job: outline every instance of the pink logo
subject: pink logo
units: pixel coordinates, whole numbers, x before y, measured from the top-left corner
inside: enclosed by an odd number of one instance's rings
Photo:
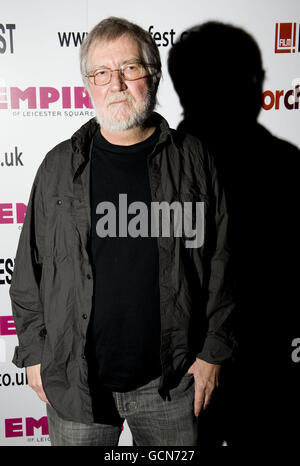
[[[25,418],[24,420],[21,418],[17,418],[5,419],[5,437],[8,438],[17,437],[21,437],[25,435],[28,436],[34,436],[34,430],[41,428],[42,435],[48,435],[49,431],[48,430],[48,421],[46,416],[44,416],[37,420],[32,417]]]
[[[14,204],[10,203],[0,203],[0,224],[6,224],[19,223],[23,224],[24,222],[27,206],[23,203],[18,203]]]
[[[63,87],[59,89],[52,87],[29,87],[25,89],[21,89],[17,87],[0,87],[0,109],[20,109],[20,102],[23,101],[25,108],[32,109],[49,109],[50,105],[59,102],[61,108],[66,109],[74,108],[79,109],[87,108],[92,109],[93,107],[88,93],[84,87]]]
[[[16,335],[16,329],[14,321],[13,316],[0,316],[0,335]]]

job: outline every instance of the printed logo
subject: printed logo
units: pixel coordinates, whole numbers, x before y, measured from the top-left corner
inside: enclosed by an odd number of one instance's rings
[[[3,259],[5,258],[0,258],[0,285],[6,285],[6,284],[10,285],[11,283],[12,274],[13,272],[14,260],[11,258]],[[1,327],[0,329],[0,336],[1,334]]]
[[[14,224],[12,223],[23,224],[24,222],[25,216],[27,208],[27,205],[23,203],[0,203],[0,224]]]
[[[13,54],[14,52],[14,30],[16,29],[16,25],[14,24],[5,24],[5,25],[0,23],[0,54],[9,53]]]
[[[167,31],[161,31],[155,30],[155,25],[149,25],[148,31],[152,36],[156,43],[157,47],[163,46],[161,47],[166,47],[170,45],[172,46],[176,45],[175,40],[176,33],[173,28]],[[81,45],[85,38],[89,34],[86,32],[58,32],[58,38],[60,47],[70,47],[72,46],[77,47]],[[183,32],[180,37],[181,40],[184,35],[188,32]]]
[[[299,110],[300,85],[298,83],[294,88],[286,90],[274,90],[276,91],[267,90],[263,92],[262,101],[262,108],[265,110],[269,110],[273,109],[278,110],[284,106],[287,110]]]
[[[26,417],[25,419],[21,418],[17,418],[5,419],[5,438],[21,437],[25,436],[30,437],[34,437],[36,434],[36,429],[39,429],[42,436],[45,436],[49,434],[48,425],[48,421],[46,416],[44,416],[39,419],[36,419],[32,417]],[[49,440],[42,437],[36,441],[44,441]]]
[[[290,23],[276,23],[275,30],[275,53],[295,53],[296,41],[296,37],[297,23],[288,22]],[[298,52],[300,52],[300,41],[298,41]],[[299,32],[300,34],[300,27]]]
[[[152,26],[149,26],[148,31],[151,35],[155,41],[157,46],[159,47],[161,46],[166,47],[170,45],[172,46],[176,46],[177,42],[174,41],[176,33],[172,27],[169,31],[158,31],[154,29],[154,25],[150,25]],[[180,43],[183,39],[185,35],[189,34],[188,31],[183,31],[180,35],[179,41]]]
[[[82,86],[54,88],[49,86],[41,87],[30,86],[25,89],[13,86],[14,87],[0,87],[0,110],[13,110],[13,116],[21,116],[26,117],[33,116],[37,117],[42,116],[94,116],[94,110],[82,111],[66,110],[62,112],[61,109],[93,109],[93,107],[87,90]]]
[[[23,372],[19,372],[12,374],[7,373],[1,374],[0,375],[0,387],[1,387],[23,386],[28,384],[27,376],[26,375],[26,371],[24,370]]]
[[[4,156],[1,162],[0,161],[0,166],[14,167],[19,166],[24,166],[23,161],[22,163],[21,157],[23,153],[19,151],[18,147],[16,146],[15,146],[13,151],[8,152],[4,152]]]
[[[16,335],[16,329],[13,317],[12,315],[8,316],[0,316],[0,335],[4,336],[11,335]]]
[[[4,337],[14,335],[16,335],[16,329],[14,321],[13,316],[9,315],[11,316],[0,316],[0,337],[1,335],[0,342],[0,362],[3,363],[7,362],[7,353],[6,349],[7,345]],[[2,385],[0,381],[0,386],[3,385],[5,386],[6,382],[7,382],[11,383],[7,377],[4,379]],[[12,382],[12,385],[14,385],[14,382]],[[0,375],[0,380],[1,378],[1,373]]]
[[[159,31],[153,31],[154,27],[154,25],[150,25],[148,31],[152,36],[155,41],[157,46],[159,47],[161,46],[165,47],[169,45],[170,43],[173,47],[175,45],[174,41],[174,37],[176,33],[172,28],[168,31],[161,32]]]
[[[67,47],[72,46],[76,47],[81,45],[85,37],[88,33],[86,32],[58,32],[58,37],[60,46],[62,47],[66,46]]]

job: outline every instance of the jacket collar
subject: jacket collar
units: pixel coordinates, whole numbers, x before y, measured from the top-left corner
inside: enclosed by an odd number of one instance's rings
[[[90,157],[90,153],[91,143],[96,131],[99,127],[99,123],[97,121],[95,117],[91,119],[75,132],[71,138],[71,142],[73,151],[75,155],[77,155],[80,160],[77,162],[81,163],[83,160],[87,161]],[[172,132],[166,120],[158,113],[154,112],[152,116],[154,126],[159,127],[160,131],[158,143],[157,145],[159,145],[166,142],[166,141],[170,136],[172,140]]]

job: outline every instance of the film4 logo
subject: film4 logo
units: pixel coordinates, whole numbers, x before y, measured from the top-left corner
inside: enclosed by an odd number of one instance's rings
[[[5,437],[8,438],[28,436],[35,436],[35,429],[41,429],[41,435],[49,435],[47,416],[44,416],[39,419],[36,419],[32,417],[26,417],[25,419],[21,418],[15,418],[5,419]]]
[[[276,23],[275,30],[275,53],[295,53],[296,49],[296,45],[297,35],[298,35],[298,52],[300,52],[300,25],[295,22],[286,22],[284,23]],[[298,28],[298,34],[297,32],[297,26]]]

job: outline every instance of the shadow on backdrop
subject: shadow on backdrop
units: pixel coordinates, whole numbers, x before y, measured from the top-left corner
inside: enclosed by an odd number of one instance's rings
[[[239,346],[234,363],[224,369],[222,387],[218,389],[210,406],[199,418],[199,445],[221,445],[224,439],[229,445],[254,445],[276,446],[294,441],[298,433],[300,383],[299,379],[300,363],[292,362],[293,340],[300,337],[298,293],[299,247],[298,206],[299,150],[291,144],[276,137],[256,121],[261,108],[264,73],[260,51],[254,39],[242,29],[218,22],[208,22],[188,30],[183,39],[170,50],[168,64],[169,72],[183,108],[183,119],[177,128],[200,138],[214,156],[220,177],[224,185],[231,221],[232,250],[237,280],[237,335]]]

